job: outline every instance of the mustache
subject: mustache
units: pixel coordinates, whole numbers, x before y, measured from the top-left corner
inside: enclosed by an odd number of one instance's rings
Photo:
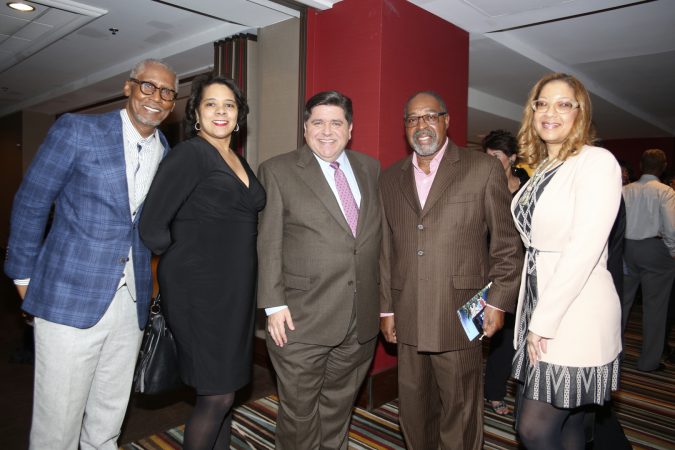
[[[433,130],[429,129],[426,129],[422,130],[417,130],[413,135],[414,140],[416,141],[421,137],[430,137],[434,139],[436,138],[436,134]]]
[[[170,111],[170,107],[166,107],[151,100],[140,104],[142,105],[141,106],[141,107],[146,106],[156,109],[160,110],[161,112]]]

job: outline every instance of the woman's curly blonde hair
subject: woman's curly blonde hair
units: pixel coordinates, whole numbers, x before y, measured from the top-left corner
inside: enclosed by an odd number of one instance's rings
[[[532,102],[538,98],[544,86],[553,81],[562,81],[568,84],[574,91],[574,98],[579,104],[579,110],[576,116],[572,129],[562,145],[557,158],[563,161],[569,157],[578,153],[584,145],[591,145],[595,139],[595,133],[592,121],[592,111],[589,93],[580,81],[573,76],[563,73],[551,73],[541,78],[533,87],[530,92],[526,103],[524,107],[522,123],[518,135],[519,151],[518,155],[521,161],[533,168],[537,167],[541,162],[547,158],[547,150],[545,142],[538,135],[534,127],[534,112],[531,106]]]

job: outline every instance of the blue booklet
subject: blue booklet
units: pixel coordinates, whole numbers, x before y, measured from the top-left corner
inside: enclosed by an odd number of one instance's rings
[[[483,330],[483,323],[485,308],[487,304],[487,299],[489,290],[493,282],[490,282],[483,288],[458,310],[457,313],[461,324],[468,338],[471,341],[480,335],[482,340]]]

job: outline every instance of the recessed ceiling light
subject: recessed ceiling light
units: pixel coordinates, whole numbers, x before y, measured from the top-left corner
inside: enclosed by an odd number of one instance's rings
[[[35,10],[35,7],[26,3],[22,2],[9,2],[8,1],[7,6],[15,10],[22,12],[31,12]]]

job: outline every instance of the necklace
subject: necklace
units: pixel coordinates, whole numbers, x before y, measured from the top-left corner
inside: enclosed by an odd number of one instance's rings
[[[557,158],[550,159],[546,158],[538,167],[533,175],[522,196],[520,197],[519,202],[520,205],[524,205],[529,202],[533,192],[536,192],[539,186],[543,181],[545,177],[543,176],[551,169],[552,169],[561,163]]]

